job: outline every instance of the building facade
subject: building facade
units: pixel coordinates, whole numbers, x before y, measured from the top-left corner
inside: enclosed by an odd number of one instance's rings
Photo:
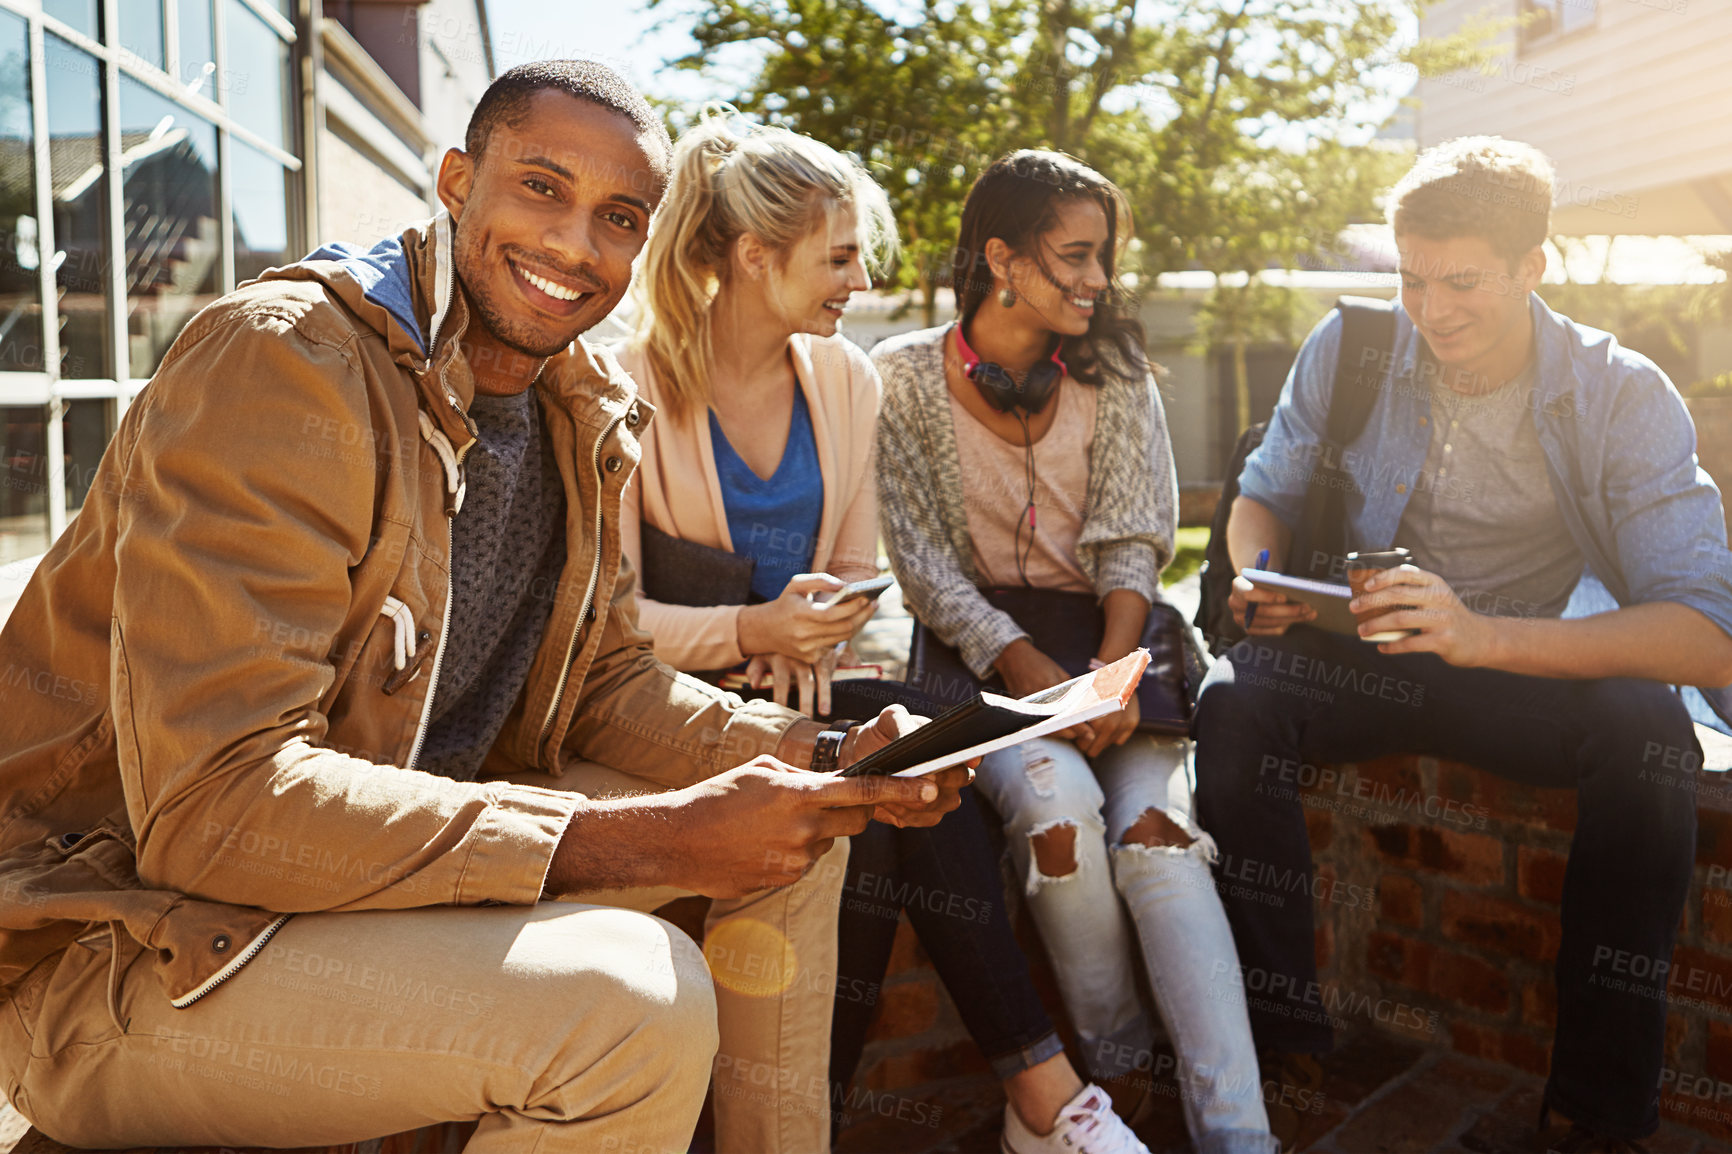
[[[258,273],[330,240],[369,241],[430,213],[437,159],[461,134],[469,112],[492,75],[484,0],[320,4],[319,0],[0,0],[0,565],[43,552],[79,508],[120,415],[146,383],[184,323],[203,306]]]
[[[1485,68],[1419,81],[1417,131],[1422,148],[1462,135],[1495,134],[1532,143],[1553,158],[1559,178],[1554,226],[1561,235],[1732,235],[1732,8],[1722,0],[1440,0],[1422,17],[1421,35],[1438,36],[1473,27],[1484,29],[1498,55]]]

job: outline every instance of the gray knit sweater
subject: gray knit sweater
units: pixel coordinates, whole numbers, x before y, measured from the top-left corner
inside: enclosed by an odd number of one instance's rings
[[[877,482],[882,530],[890,560],[908,607],[941,639],[957,648],[970,669],[983,678],[1006,645],[1028,634],[978,593],[979,576],[973,565],[960,466],[944,371],[943,347],[950,325],[890,337],[876,346],[871,355],[884,383],[883,402],[877,428]],[[1172,558],[1178,489],[1164,413],[1152,373],[1137,379],[1107,381],[1100,389],[1077,561],[1100,597],[1115,589],[1130,589],[1153,601],[1159,597],[1159,573]]]

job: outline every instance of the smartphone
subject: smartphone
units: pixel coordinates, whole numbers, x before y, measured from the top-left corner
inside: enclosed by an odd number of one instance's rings
[[[828,608],[861,598],[875,600],[895,583],[891,575],[883,575],[878,577],[848,583],[820,604]]]

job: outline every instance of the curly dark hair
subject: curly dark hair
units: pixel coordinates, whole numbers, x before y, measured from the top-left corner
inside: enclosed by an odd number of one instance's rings
[[[960,321],[966,326],[992,291],[993,281],[985,250],[988,240],[998,238],[1019,254],[1035,259],[1048,279],[1054,279],[1038,251],[1037,239],[1056,223],[1059,203],[1073,198],[1096,201],[1107,215],[1108,241],[1102,262],[1110,285],[1085,334],[1063,337],[1060,352],[1070,376],[1086,384],[1100,385],[1106,377],[1140,378],[1149,368],[1144,331],[1132,308],[1130,295],[1116,275],[1116,261],[1130,232],[1130,212],[1122,191],[1103,175],[1067,154],[1041,150],[1019,150],[996,160],[977,178],[965,202],[951,271]]]

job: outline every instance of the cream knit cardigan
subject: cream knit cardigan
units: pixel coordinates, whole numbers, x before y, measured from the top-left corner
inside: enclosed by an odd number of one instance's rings
[[[990,605],[979,592],[964,502],[964,491],[944,369],[944,346],[950,324],[888,338],[871,353],[884,387],[877,436],[877,484],[882,535],[906,604],[942,641],[955,647],[976,676],[985,676],[1006,645],[1028,635],[1006,614]],[[1101,386],[1076,561],[1101,598],[1114,589],[1132,589],[1152,602],[1159,597],[1159,574],[1173,555],[1178,488],[1164,412],[1152,373],[1145,369],[1138,378],[1109,379]]]
[[[799,387],[809,404],[824,490],[820,526],[810,567],[850,582],[878,574],[877,517],[871,458],[880,387],[877,375],[866,355],[846,337],[818,338],[796,334],[789,346]],[[624,491],[621,515],[621,548],[634,572],[641,568],[641,523],[697,544],[733,551],[705,408],[675,418],[640,346],[625,344],[611,350],[637,383],[642,397],[660,409],[640,436],[644,455]],[[662,603],[642,595],[640,581],[639,621],[652,634],[655,656],[680,671],[726,670],[744,661],[736,639],[740,606],[691,607]]]

